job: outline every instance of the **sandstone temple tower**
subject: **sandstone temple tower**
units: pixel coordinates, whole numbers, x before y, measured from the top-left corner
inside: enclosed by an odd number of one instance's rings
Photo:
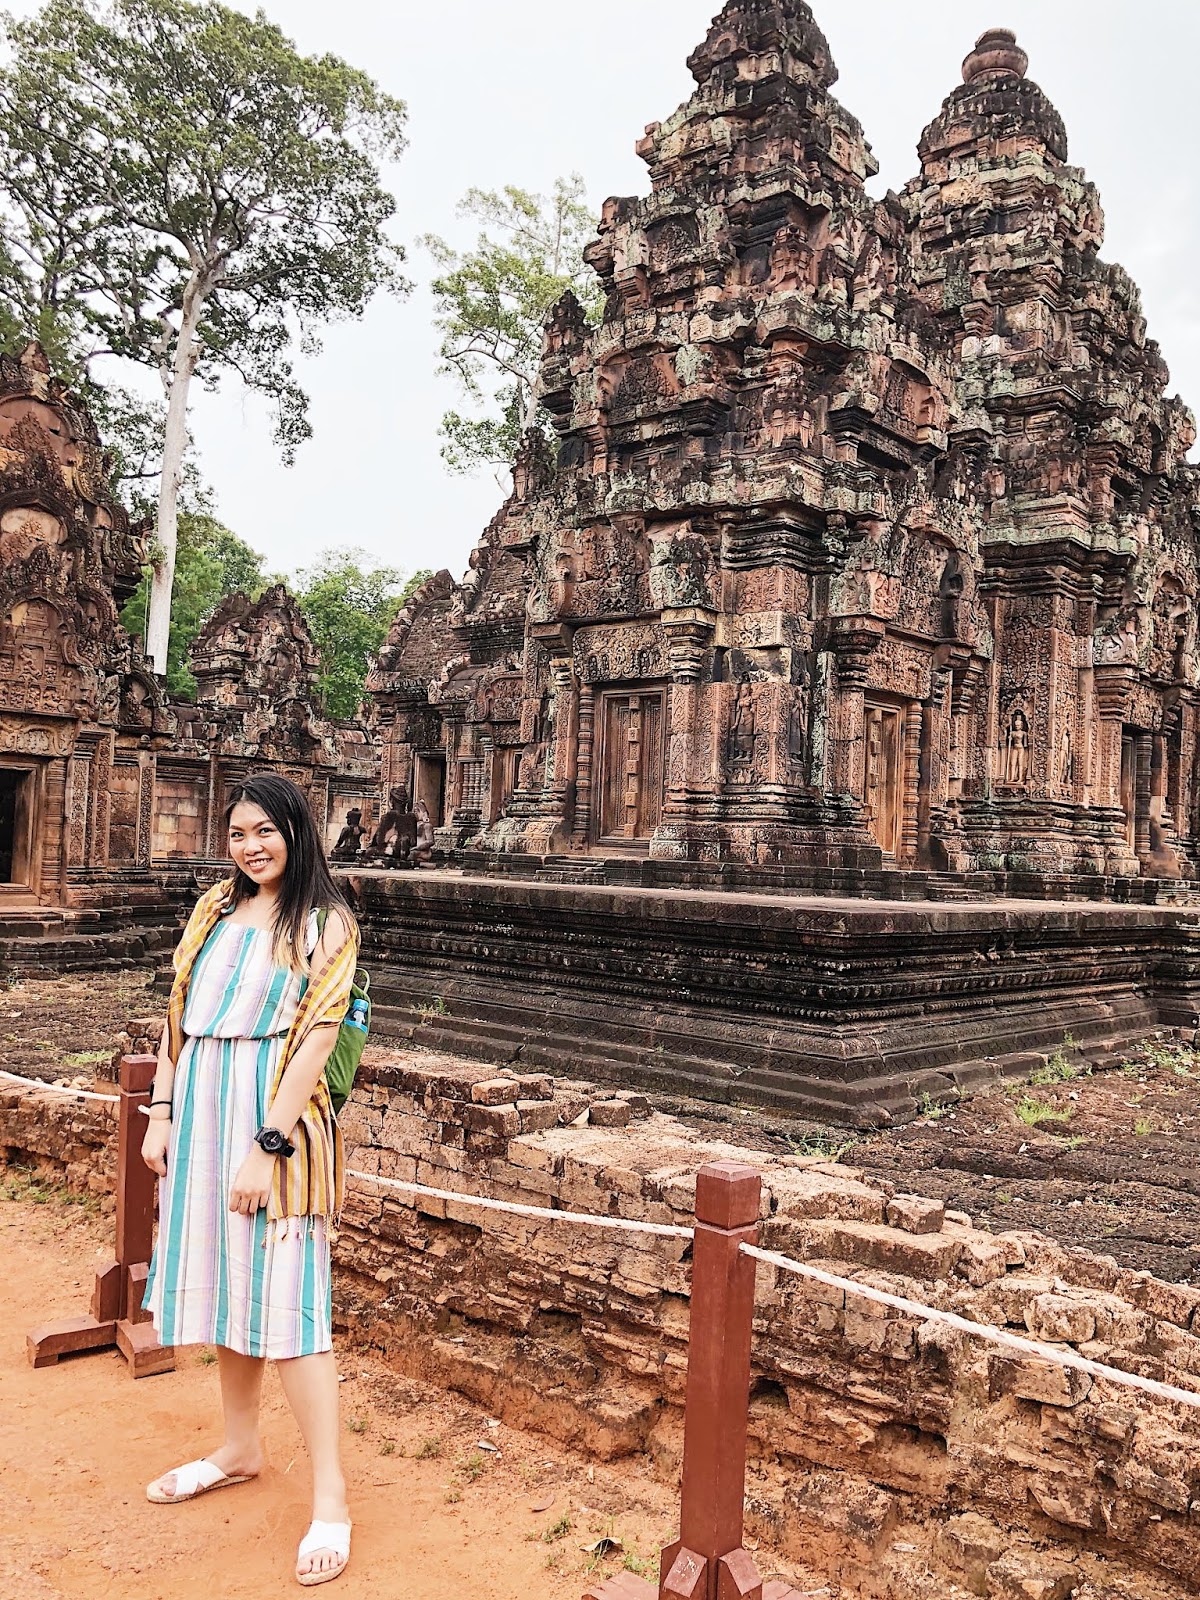
[[[1103,223],[1096,190],[1068,161],[1065,129],[1009,32],[984,34],[919,145],[920,171],[899,196],[866,193],[876,166],[859,124],[830,93],[837,69],[803,0],[730,0],[690,60],[697,92],[638,144],[651,173],[648,197],[607,201],[589,258],[606,292],[597,327],[568,295],[547,320],[540,390],[556,439],[528,436],[511,496],[477,546],[462,584],[441,573],[399,618],[370,678],[385,738],[385,783],[411,783],[442,819],[441,842],[498,852],[636,854],[667,860],[1186,877],[1197,876],[1197,472],[1183,460],[1195,437],[1124,271],[1100,259]]]

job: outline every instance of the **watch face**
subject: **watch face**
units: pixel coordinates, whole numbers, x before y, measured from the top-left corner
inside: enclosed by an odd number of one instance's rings
[[[264,1152],[270,1154],[278,1154],[285,1144],[284,1136],[279,1130],[267,1128],[261,1131],[257,1140]]]

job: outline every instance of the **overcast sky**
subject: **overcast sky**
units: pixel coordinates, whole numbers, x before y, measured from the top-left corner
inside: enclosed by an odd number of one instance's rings
[[[395,233],[409,248],[410,297],[374,304],[363,321],[330,328],[321,357],[298,363],[316,433],[289,470],[276,457],[265,407],[231,383],[194,404],[193,431],[223,519],[285,572],[331,545],[360,544],[382,562],[406,569],[448,566],[456,576],[501,498],[494,478],[454,478],[439,459],[438,419],[457,399],[451,379],[437,376],[428,258],[414,241],[429,230],[466,244],[474,232],[455,219],[455,203],[470,186],[548,189],[557,175],[579,171],[595,212],[607,195],[645,193],[648,174],[632,149],[645,124],[668,117],[694,86],[684,63],[720,5],[712,0],[347,0],[263,0],[267,12],[305,52],[336,52],[408,104],[410,146],[389,178],[398,202]],[[960,77],[961,60],[986,26],[1011,26],[1030,56],[1030,71],[1066,120],[1071,157],[1099,187],[1107,219],[1105,258],[1122,262],[1142,288],[1151,333],[1162,345],[1176,390],[1200,408],[1200,208],[1198,201],[1200,6],[1186,0],[813,0],[841,74],[834,93],[862,123],[882,169],[871,192],[899,188],[916,171],[916,139]]]

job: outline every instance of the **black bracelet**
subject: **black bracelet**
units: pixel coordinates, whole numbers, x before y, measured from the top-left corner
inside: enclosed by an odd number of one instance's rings
[[[170,1099],[160,1099],[156,1100],[152,1100],[149,1104],[151,1109],[156,1106],[165,1105],[169,1107],[173,1107],[173,1101]]]

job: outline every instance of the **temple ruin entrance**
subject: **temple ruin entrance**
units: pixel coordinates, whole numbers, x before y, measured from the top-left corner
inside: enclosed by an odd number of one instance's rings
[[[919,711],[908,702],[883,695],[868,695],[864,702],[864,743],[863,794],[865,819],[884,856],[897,862],[911,853],[909,820],[915,823],[915,782],[909,783],[910,774],[915,779],[917,752],[910,749],[910,731],[915,724],[919,733]],[[910,788],[914,806],[908,806]]]
[[[601,695],[599,722],[601,745],[598,767],[598,803],[594,808],[598,843],[616,845],[650,838],[661,818],[664,778],[665,690],[607,691]]]
[[[444,824],[446,780],[446,758],[443,752],[430,753],[418,753],[415,758],[413,802],[423,801],[427,808],[433,827],[440,827]]]
[[[0,768],[0,885],[15,884],[25,885],[29,883],[32,773],[26,769]]]

